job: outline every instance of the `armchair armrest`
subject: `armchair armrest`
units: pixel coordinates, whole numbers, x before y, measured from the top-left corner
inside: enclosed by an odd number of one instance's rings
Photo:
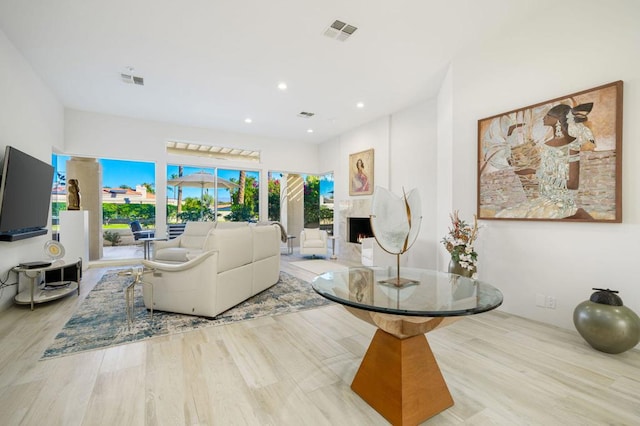
[[[192,259],[182,263],[167,263],[150,260],[143,260],[142,262],[145,267],[161,271],[170,272],[177,272],[181,271],[188,270],[206,261],[209,257],[218,255],[218,250],[211,250],[202,253]],[[217,264],[217,260],[215,263]]]

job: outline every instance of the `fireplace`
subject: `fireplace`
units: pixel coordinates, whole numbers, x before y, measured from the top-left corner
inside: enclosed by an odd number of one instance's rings
[[[355,243],[361,243],[362,239],[372,237],[374,236],[372,230],[369,217],[347,217],[348,237],[348,242]]]

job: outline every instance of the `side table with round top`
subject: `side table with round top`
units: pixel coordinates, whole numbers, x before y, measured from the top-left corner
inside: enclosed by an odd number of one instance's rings
[[[400,275],[407,284],[398,287],[393,283],[397,276],[396,267],[382,268],[357,267],[342,271],[328,272],[315,278],[312,283],[313,289],[325,298],[341,304],[356,317],[378,327],[350,388],[394,425],[417,424],[452,406],[453,400],[427,340],[425,334],[455,317],[478,314],[494,309],[501,305],[503,297],[500,291],[487,283],[452,274],[424,269],[400,268]]]

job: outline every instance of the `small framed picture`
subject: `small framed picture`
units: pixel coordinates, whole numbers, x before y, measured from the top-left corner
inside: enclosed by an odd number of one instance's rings
[[[362,195],[370,195],[373,193],[374,185],[374,149],[371,149],[349,155],[349,195],[353,196]]]

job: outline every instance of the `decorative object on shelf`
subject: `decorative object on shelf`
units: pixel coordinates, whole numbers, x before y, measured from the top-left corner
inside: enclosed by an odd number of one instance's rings
[[[501,220],[545,220],[619,223],[622,219],[622,149],[623,81],[618,81],[478,120],[478,185],[477,214],[480,219]]]
[[[441,240],[447,250],[451,255],[448,271],[451,273],[475,279],[477,278],[477,258],[478,256],[473,244],[477,238],[479,228],[476,215],[474,215],[473,226],[469,225],[463,220],[459,218],[459,213],[456,209],[450,216],[452,224],[447,235]]]
[[[65,249],[63,245],[58,241],[50,240],[45,243],[44,248],[44,252],[46,257],[52,260],[57,260],[63,258],[65,254]]]
[[[372,201],[372,212],[370,219],[373,236],[382,249],[391,254],[396,255],[397,261],[397,277],[384,282],[399,287],[416,283],[412,280],[400,278],[400,255],[406,252],[414,243],[419,233],[421,221],[421,202],[419,193],[417,189],[412,189],[408,194],[403,191],[403,196],[400,198],[384,188],[376,187]]]
[[[580,334],[594,349],[611,354],[618,354],[635,347],[640,341],[640,318],[634,311],[623,305],[622,299],[617,295],[618,291],[607,289],[592,288],[597,291],[591,295],[590,299],[581,303],[575,308],[573,316],[574,325]]]
[[[349,195],[371,195],[374,191],[374,149],[371,149],[349,155]]]
[[[80,191],[79,184],[77,179],[69,179],[67,187],[67,210],[80,210]]]

